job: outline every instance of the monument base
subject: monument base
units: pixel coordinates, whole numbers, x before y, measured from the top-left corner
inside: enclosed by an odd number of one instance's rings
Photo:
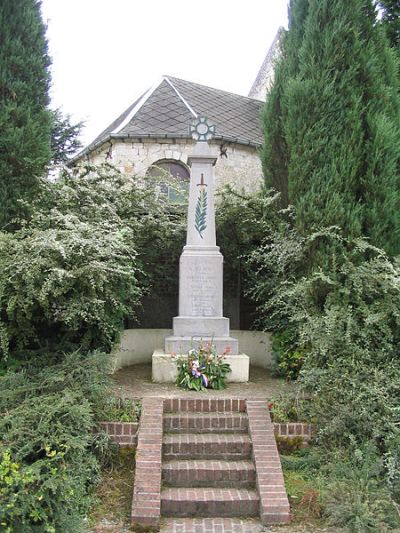
[[[170,353],[166,353],[161,350],[155,350],[152,357],[152,381],[158,383],[173,383],[176,381],[177,373],[177,366],[176,359],[171,357]],[[244,354],[239,354],[237,355],[225,355],[225,361],[231,366],[231,371],[227,376],[227,382],[248,382],[249,378],[249,364],[250,360],[248,356]]]
[[[208,343],[212,344],[215,348],[217,354],[229,353],[229,355],[237,355],[239,350],[238,340],[229,336],[221,336],[223,337],[215,336],[177,336],[173,335],[165,338],[165,352],[168,354],[174,353],[178,355],[187,353],[192,349],[204,346]]]

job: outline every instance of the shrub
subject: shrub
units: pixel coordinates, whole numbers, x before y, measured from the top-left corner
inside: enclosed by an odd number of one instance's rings
[[[31,365],[18,372],[9,372],[0,378],[0,458],[0,492],[2,504],[0,508],[0,522],[6,531],[47,532],[63,531],[73,533],[83,530],[82,521],[92,500],[91,489],[99,479],[100,467],[98,458],[104,462],[110,458],[109,441],[92,433],[96,420],[101,417],[106,400],[105,354],[94,354],[86,355],[76,352],[66,355],[64,362],[42,368]]]
[[[141,401],[124,398],[109,397],[111,398],[108,398],[104,407],[104,413],[103,420],[106,421],[134,422],[138,422],[140,418],[142,406]]]
[[[346,528],[350,533],[384,533],[400,526],[400,518],[394,502],[388,488],[383,485],[381,477],[382,470],[379,458],[373,446],[365,445],[361,449],[357,449],[353,455],[347,459],[342,457],[337,460],[330,473],[331,481],[327,484],[324,501],[325,511],[329,523]]]
[[[182,206],[169,204],[156,196],[151,184],[146,188],[137,180],[123,176],[110,166],[89,168],[79,175],[66,174],[56,183],[42,183],[42,190],[29,207],[31,218],[20,230],[12,234],[0,233],[0,358],[33,350],[72,350],[78,347],[87,351],[96,348],[109,351],[123,326],[125,320],[135,320],[143,296],[160,276],[161,267],[160,254],[175,248],[182,235]]]
[[[297,349],[292,349],[292,336],[287,329],[285,332],[273,334],[272,339],[272,353],[275,359],[276,366],[274,370],[278,376],[283,376],[289,381],[293,381],[297,379],[304,362],[304,353]]]
[[[75,217],[53,214],[53,223],[56,227],[45,229],[25,228],[12,234],[0,234],[0,319],[1,351],[4,358],[11,351],[44,347],[46,342],[58,348],[81,345],[86,351],[96,347],[109,350],[122,326],[123,317],[133,315],[139,303],[142,291],[138,286],[135,252],[127,241],[125,232],[106,222],[96,225],[84,223]]]

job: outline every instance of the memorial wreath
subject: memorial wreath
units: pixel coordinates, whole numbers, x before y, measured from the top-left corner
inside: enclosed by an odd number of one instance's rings
[[[187,355],[182,355],[178,356],[172,354],[176,359],[178,371],[176,382],[178,386],[185,389],[199,391],[207,389],[213,389],[218,390],[226,387],[226,377],[230,370],[230,366],[225,360],[225,356],[231,351],[228,346],[223,354],[217,355],[215,346],[211,344],[197,348],[191,349]]]

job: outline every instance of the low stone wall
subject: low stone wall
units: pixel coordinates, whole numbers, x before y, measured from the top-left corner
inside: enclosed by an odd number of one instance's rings
[[[137,444],[137,436],[139,424],[138,422],[100,422],[99,429],[102,430],[108,434],[114,442],[123,447],[132,447],[136,448]]]
[[[151,363],[153,352],[164,347],[164,343],[165,337],[171,335],[173,331],[166,329],[127,329],[123,333],[119,344],[114,351],[114,364],[115,370],[132,365],[144,363]],[[249,356],[251,365],[267,368],[272,363],[271,336],[269,333],[253,331],[235,330],[231,330],[231,336],[238,339],[239,343],[239,351]]]

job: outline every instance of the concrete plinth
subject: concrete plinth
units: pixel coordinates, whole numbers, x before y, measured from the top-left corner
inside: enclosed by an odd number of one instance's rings
[[[171,357],[170,353],[166,353],[162,350],[155,350],[152,357],[152,381],[158,383],[173,383],[176,381],[177,373],[177,366],[176,359]],[[249,357],[244,354],[239,354],[237,355],[229,355],[225,356],[225,362],[229,364],[231,368],[231,372],[227,376],[227,382],[247,382],[249,378]]]
[[[202,336],[204,337],[192,336],[180,336],[178,337],[173,335],[165,338],[165,352],[169,354],[174,353],[179,354],[177,355],[188,353],[190,349],[204,346],[209,343],[215,346],[216,352],[218,355],[227,352],[231,355],[238,355],[238,340],[228,336],[220,337],[210,337]]]
[[[203,336],[208,337],[229,337],[229,319],[224,317],[207,317],[179,316],[173,318],[173,333],[175,337],[188,336],[192,335],[195,330],[196,336],[201,337]]]

